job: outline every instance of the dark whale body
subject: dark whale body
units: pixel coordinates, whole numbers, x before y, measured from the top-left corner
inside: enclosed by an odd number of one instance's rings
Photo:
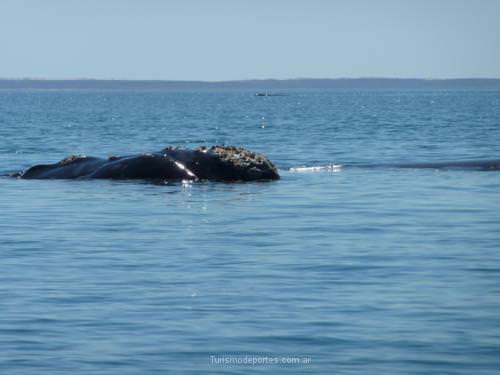
[[[413,163],[395,164],[364,165],[359,167],[376,168],[386,167],[393,168],[416,169],[425,169],[448,170],[468,170],[491,171],[500,170],[500,160],[468,160],[464,161],[456,161],[434,162]]]
[[[11,176],[24,179],[125,179],[164,180],[206,180],[231,182],[236,181],[247,181],[276,180],[280,178],[277,169],[271,161],[262,155],[254,153],[242,148],[227,146],[214,146],[210,148],[200,147],[194,150],[168,147],[158,153],[117,157],[101,158],[82,156],[70,156],[56,163],[37,165],[11,175]],[[340,168],[390,168],[447,170],[452,169],[490,171],[500,171],[500,160],[494,160],[479,160],[440,162],[392,164],[387,163],[371,164],[341,164]],[[305,168],[290,168],[294,171],[309,170]]]
[[[12,176],[25,179],[74,179],[78,178],[115,179],[175,180],[249,181],[268,180],[275,180],[280,178],[277,170],[271,161],[262,155],[254,153],[242,148],[223,146],[214,146],[210,148],[202,147],[192,150],[169,147],[157,153],[118,157],[111,157],[107,159],[83,156],[70,156],[54,164],[36,165]]]

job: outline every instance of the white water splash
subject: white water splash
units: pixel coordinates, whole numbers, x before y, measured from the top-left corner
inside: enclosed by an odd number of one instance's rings
[[[309,172],[339,172],[341,171],[343,166],[340,164],[329,164],[331,165],[319,166],[309,166],[293,167],[288,170],[291,172],[296,172],[300,173]]]

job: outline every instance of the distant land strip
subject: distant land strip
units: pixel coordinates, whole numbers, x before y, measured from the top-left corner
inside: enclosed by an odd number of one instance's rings
[[[276,90],[315,89],[321,90],[334,89],[500,89],[500,78],[468,78],[446,79],[426,79],[378,78],[338,78],[336,79],[274,79],[219,81],[184,81],[162,80],[112,80],[90,79],[0,79],[0,89],[46,89],[119,90],[253,90],[257,92]]]

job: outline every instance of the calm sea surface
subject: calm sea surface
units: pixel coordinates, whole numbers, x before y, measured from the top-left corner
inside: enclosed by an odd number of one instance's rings
[[[70,154],[105,156],[156,151],[168,145],[189,147],[222,143],[242,146],[265,154],[280,167],[282,180],[268,183],[202,183],[154,185],[142,182],[90,181],[43,181],[0,178],[0,374],[280,374],[498,374],[500,370],[500,172],[418,170],[414,169],[325,168],[315,172],[292,172],[289,168],[329,166],[335,164],[410,162],[500,158],[500,91],[376,91],[288,92],[286,96],[260,97],[244,92],[0,91],[0,173],[15,171],[37,163],[55,162]]]

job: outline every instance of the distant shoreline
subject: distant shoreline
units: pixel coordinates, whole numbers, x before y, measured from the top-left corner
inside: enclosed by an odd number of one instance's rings
[[[120,90],[253,90],[257,92],[275,90],[316,89],[320,90],[337,89],[500,89],[500,78],[458,78],[454,79],[384,78],[338,78],[334,79],[285,79],[281,80],[275,79],[222,81],[183,81],[161,80],[134,80],[68,79],[0,79],[0,89],[20,90],[27,89],[68,89],[97,90],[101,89]]]

